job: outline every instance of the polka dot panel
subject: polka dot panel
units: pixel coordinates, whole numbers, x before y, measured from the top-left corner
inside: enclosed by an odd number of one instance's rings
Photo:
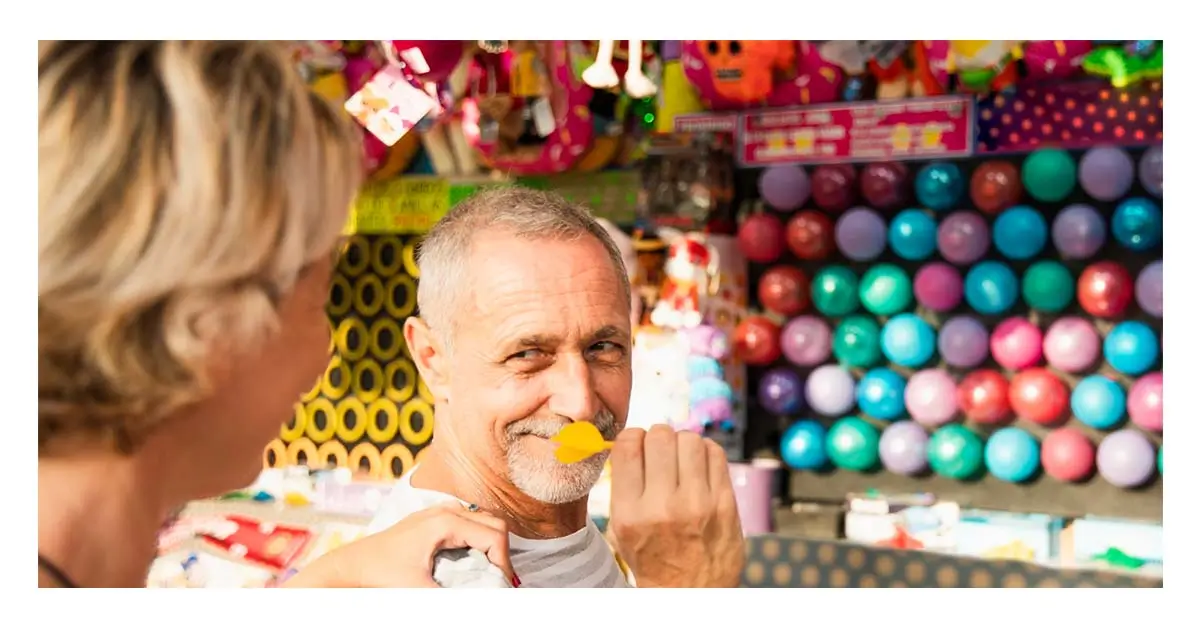
[[[402,329],[404,319],[416,313],[417,270],[414,250],[420,238],[389,235],[355,235],[345,242],[331,286],[327,310],[331,326],[330,363],[308,392],[294,405],[292,416],[280,428],[279,438],[271,442],[263,452],[263,467],[273,468],[302,463],[314,468],[346,467],[376,479],[392,479],[412,469],[433,436],[433,397],[420,379],[404,341]]]

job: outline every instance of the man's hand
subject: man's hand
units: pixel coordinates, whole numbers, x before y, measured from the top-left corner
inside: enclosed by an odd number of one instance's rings
[[[667,426],[657,425],[648,432],[638,429],[626,429],[619,435],[611,452],[612,478],[611,526],[620,556],[628,563],[639,587],[701,588],[739,586],[746,550],[726,458],[721,446],[692,432],[676,432]]]
[[[285,583],[284,587],[437,588],[432,576],[434,557],[441,550],[471,548],[481,551],[515,584],[514,573],[510,562],[507,527],[502,520],[482,512],[469,512],[459,503],[449,503],[412,514],[392,527],[339,548],[312,562]]]

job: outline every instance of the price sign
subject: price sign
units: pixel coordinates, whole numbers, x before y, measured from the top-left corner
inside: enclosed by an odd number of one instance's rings
[[[418,234],[427,232],[450,208],[451,187],[448,181],[438,178],[403,178],[367,186],[360,192],[345,230],[349,233],[388,234]]]

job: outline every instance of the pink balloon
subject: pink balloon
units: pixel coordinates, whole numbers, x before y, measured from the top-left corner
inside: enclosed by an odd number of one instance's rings
[[[905,388],[905,405],[911,417],[917,422],[927,426],[938,426],[948,422],[954,417],[957,411],[957,397],[956,384],[949,374],[939,369],[927,369],[914,373]]]
[[[1094,327],[1089,321],[1079,317],[1066,317],[1056,320],[1046,331],[1042,347],[1047,361],[1049,365],[1064,372],[1073,373],[1081,372],[1092,366],[1098,359],[1101,348],[1101,340]]]
[[[1147,374],[1138,379],[1131,388],[1127,396],[1127,408],[1130,419],[1136,425],[1146,430],[1162,432],[1163,426],[1162,397],[1162,371]]]
[[[791,362],[799,366],[814,366],[825,362],[831,354],[832,344],[832,333],[830,327],[823,319],[814,316],[806,315],[791,319],[783,328],[780,341],[783,354]]]
[[[961,274],[955,267],[943,262],[932,262],[921,267],[915,275],[913,290],[917,300],[921,305],[937,312],[948,312],[958,306],[963,296],[963,279]]]
[[[1009,370],[1021,370],[1037,365],[1041,359],[1043,339],[1040,329],[1028,320],[1018,317],[1011,317],[1001,322],[992,333],[990,345],[992,355],[998,364]]]

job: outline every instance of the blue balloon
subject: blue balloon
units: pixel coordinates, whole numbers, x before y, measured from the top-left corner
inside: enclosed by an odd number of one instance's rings
[[[889,245],[898,256],[907,260],[922,260],[928,258],[937,249],[937,235],[938,225],[936,221],[923,211],[916,209],[908,209],[901,212],[894,217],[889,227],[888,238]]]
[[[883,353],[890,361],[904,367],[913,368],[921,366],[931,358],[936,348],[936,335],[932,327],[922,319],[911,313],[905,313],[894,317],[887,321],[882,330],[881,341]]]
[[[1013,427],[1007,427],[997,431],[988,439],[984,454],[986,467],[991,474],[1003,481],[1015,483],[1023,482],[1033,476],[1039,467],[1040,447],[1036,439],[1026,431]]]
[[[960,170],[955,164],[943,162],[935,162],[927,165],[918,172],[915,182],[915,191],[919,203],[934,210],[940,211],[948,209],[955,205],[961,198],[965,189],[965,182]]]
[[[1114,369],[1123,374],[1135,376],[1146,372],[1157,362],[1160,352],[1159,341],[1154,331],[1144,323],[1137,321],[1125,321],[1116,325],[1105,338],[1103,349],[1104,357]]]
[[[906,383],[905,378],[888,368],[876,368],[867,372],[858,383],[856,393],[858,404],[864,413],[876,419],[891,421],[900,417],[904,412],[905,408],[904,395]]]
[[[1029,259],[1040,253],[1047,243],[1048,235],[1047,223],[1041,214],[1027,205],[1018,205],[1003,211],[997,218],[992,227],[993,242],[998,251],[1007,258],[1021,260]]]
[[[1123,246],[1134,251],[1145,251],[1161,245],[1163,240],[1163,221],[1162,212],[1158,205],[1149,199],[1141,198],[1129,198],[1119,204],[1113,214],[1111,227],[1114,238]]]
[[[827,434],[826,428],[814,420],[806,419],[792,424],[783,434],[780,445],[782,461],[793,469],[804,470],[812,470],[819,469],[827,465],[829,460],[825,448],[825,442]]]
[[[1095,374],[1084,378],[1078,382],[1071,394],[1070,402],[1072,414],[1083,423],[1093,428],[1107,430],[1119,424],[1125,413],[1126,405],[1126,393],[1119,383],[1103,375]]]
[[[991,315],[1003,313],[1013,306],[1019,293],[1019,283],[1017,277],[1007,265],[993,261],[984,261],[971,268],[964,281],[964,295],[967,302],[973,309],[981,313]]]

